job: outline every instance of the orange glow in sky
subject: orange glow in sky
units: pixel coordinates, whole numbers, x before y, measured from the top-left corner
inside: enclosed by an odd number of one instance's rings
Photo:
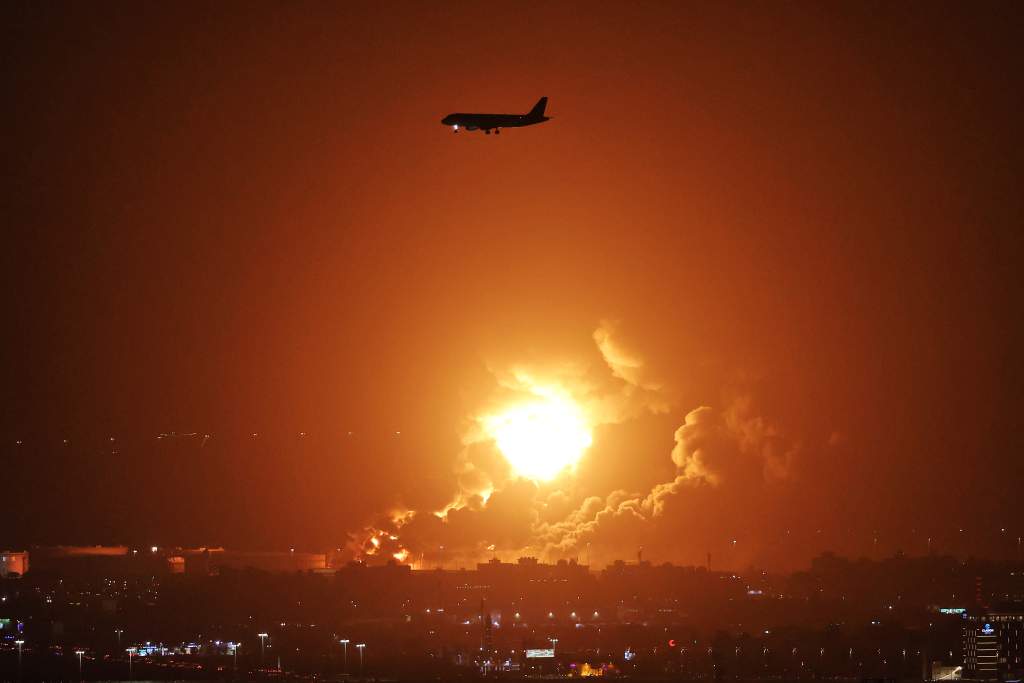
[[[3,271],[9,278],[3,378],[10,395],[0,416],[6,506],[40,511],[0,528],[0,548],[52,543],[199,546],[224,540],[237,550],[345,547],[339,558],[417,561],[427,569],[530,556],[544,562],[585,557],[593,567],[632,557],[642,542],[651,561],[732,569],[803,570],[821,552],[880,558],[897,551],[1000,558],[1020,552],[1020,419],[1024,381],[1023,147],[1020,143],[1020,37],[1024,3],[807,2],[554,2],[498,5],[477,13],[439,3],[296,2],[284,3],[117,3],[21,3],[0,29],[7,125]],[[439,121],[451,112],[525,113],[544,95],[551,122],[492,134],[454,132]],[[921,505],[919,491],[957,491],[957,505]],[[223,486],[242,467],[245,486]]]

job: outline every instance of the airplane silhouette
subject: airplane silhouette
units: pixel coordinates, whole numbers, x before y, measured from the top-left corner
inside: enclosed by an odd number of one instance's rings
[[[463,128],[470,131],[481,129],[488,135],[493,130],[496,134],[500,133],[500,129],[506,127],[521,127],[541,123],[549,120],[551,118],[544,115],[548,97],[541,97],[534,107],[526,115],[506,114],[492,114],[452,113],[441,120],[441,124],[453,127],[453,132],[457,133]]]

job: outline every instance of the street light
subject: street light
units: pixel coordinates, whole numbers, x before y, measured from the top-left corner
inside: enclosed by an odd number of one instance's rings
[[[241,644],[242,643],[232,643],[233,647],[232,646],[233,660],[233,669],[237,672],[237,651]]]
[[[364,662],[363,657],[363,653],[366,646],[365,643],[355,644],[359,652],[360,658],[360,676],[362,676],[363,670],[363,664]]]
[[[82,679],[82,675],[83,663],[82,657],[85,651],[81,649],[77,649],[74,651],[77,656],[78,660],[79,678]]]
[[[117,638],[117,642],[118,648],[120,648],[121,642],[121,636],[123,633],[123,629],[114,629],[115,634]]]
[[[260,638],[261,646],[261,654],[260,661],[262,667],[264,659],[265,641],[268,636],[268,633],[263,632],[256,635]]]
[[[15,641],[18,652],[18,673],[19,679],[21,678],[22,668],[22,647],[25,641],[21,639]]]
[[[132,680],[133,676],[132,663],[132,657],[137,651],[135,647],[130,647],[126,649],[129,657],[129,680]]]
[[[344,651],[344,659],[343,672],[347,674],[347,648],[350,641],[349,639],[340,639],[339,642],[343,645]]]

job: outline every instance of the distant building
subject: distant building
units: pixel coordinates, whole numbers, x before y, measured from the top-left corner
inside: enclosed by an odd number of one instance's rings
[[[91,558],[96,557],[126,557],[131,553],[127,546],[98,546],[33,546],[33,552],[41,559]]]
[[[520,579],[539,581],[557,581],[573,578],[582,578],[589,575],[589,567],[579,564],[574,560],[560,560],[554,564],[541,563],[535,557],[521,557],[514,563],[506,563],[494,558],[485,563],[478,563],[476,567],[478,575],[486,582]]]
[[[969,613],[964,623],[964,678],[979,680],[998,680],[1019,679],[1024,670],[1024,605],[1010,609],[985,609],[976,613]]]
[[[14,551],[6,550],[0,552],[0,578],[19,577],[24,575],[29,570],[29,553],[26,551]]]
[[[33,573],[53,574],[65,577],[87,577],[122,576],[131,574],[162,573],[164,569],[164,561],[160,555],[149,550],[143,551],[125,546],[32,546]]]
[[[244,570],[248,569],[282,573],[321,570],[326,568],[326,554],[289,551],[285,552],[250,552],[226,550],[217,547],[202,554],[207,572],[214,573],[224,569]]]

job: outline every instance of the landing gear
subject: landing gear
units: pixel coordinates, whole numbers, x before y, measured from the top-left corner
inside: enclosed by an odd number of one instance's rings
[[[489,129],[485,129],[485,134],[489,135],[491,134],[491,130]]]
[[[499,134],[500,134],[500,129],[495,129],[494,132],[496,135]]]

